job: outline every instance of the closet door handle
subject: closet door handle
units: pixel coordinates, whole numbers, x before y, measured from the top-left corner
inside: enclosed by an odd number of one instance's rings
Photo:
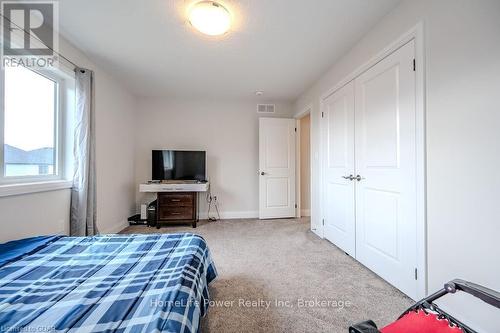
[[[358,182],[365,179],[366,178],[359,176],[361,175],[358,175],[354,178],[352,179],[356,179]]]
[[[344,177],[344,179],[353,181],[355,179],[353,175],[352,174],[348,176],[342,176],[343,179]]]

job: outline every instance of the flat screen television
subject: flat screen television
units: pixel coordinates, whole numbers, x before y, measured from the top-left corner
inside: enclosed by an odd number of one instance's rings
[[[158,181],[167,180],[187,180],[206,181],[206,151],[191,151],[169,150],[152,150],[152,180]]]

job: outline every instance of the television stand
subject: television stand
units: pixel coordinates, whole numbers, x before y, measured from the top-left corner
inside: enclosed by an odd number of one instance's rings
[[[140,192],[157,193],[156,220],[156,227],[159,229],[163,224],[186,223],[190,223],[195,228],[198,221],[198,193],[207,191],[209,186],[209,182],[185,181],[171,181],[163,183],[148,183],[140,184],[139,188]]]

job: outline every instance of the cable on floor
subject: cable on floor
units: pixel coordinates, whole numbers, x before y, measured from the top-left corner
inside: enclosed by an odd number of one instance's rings
[[[220,220],[220,216],[217,198],[217,196],[212,196],[210,187],[210,183],[209,185],[206,196],[206,200],[208,205],[207,220],[213,222]],[[213,203],[216,213],[216,217],[214,216],[210,216],[211,209]]]

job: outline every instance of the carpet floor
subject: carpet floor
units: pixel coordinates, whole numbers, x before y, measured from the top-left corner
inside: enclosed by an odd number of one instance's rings
[[[349,325],[367,319],[372,319],[382,326],[394,320],[412,303],[410,299],[339,249],[327,241],[319,238],[309,230],[309,219],[259,220],[228,220],[213,222],[200,222],[196,229],[186,226],[163,227],[159,230],[142,226],[132,226],[125,229],[122,233],[152,233],[193,232],[203,236],[209,245],[219,276],[210,286],[211,299],[218,304],[212,304],[206,317],[202,319],[201,331],[205,333],[234,332],[314,332],[347,333]]]

